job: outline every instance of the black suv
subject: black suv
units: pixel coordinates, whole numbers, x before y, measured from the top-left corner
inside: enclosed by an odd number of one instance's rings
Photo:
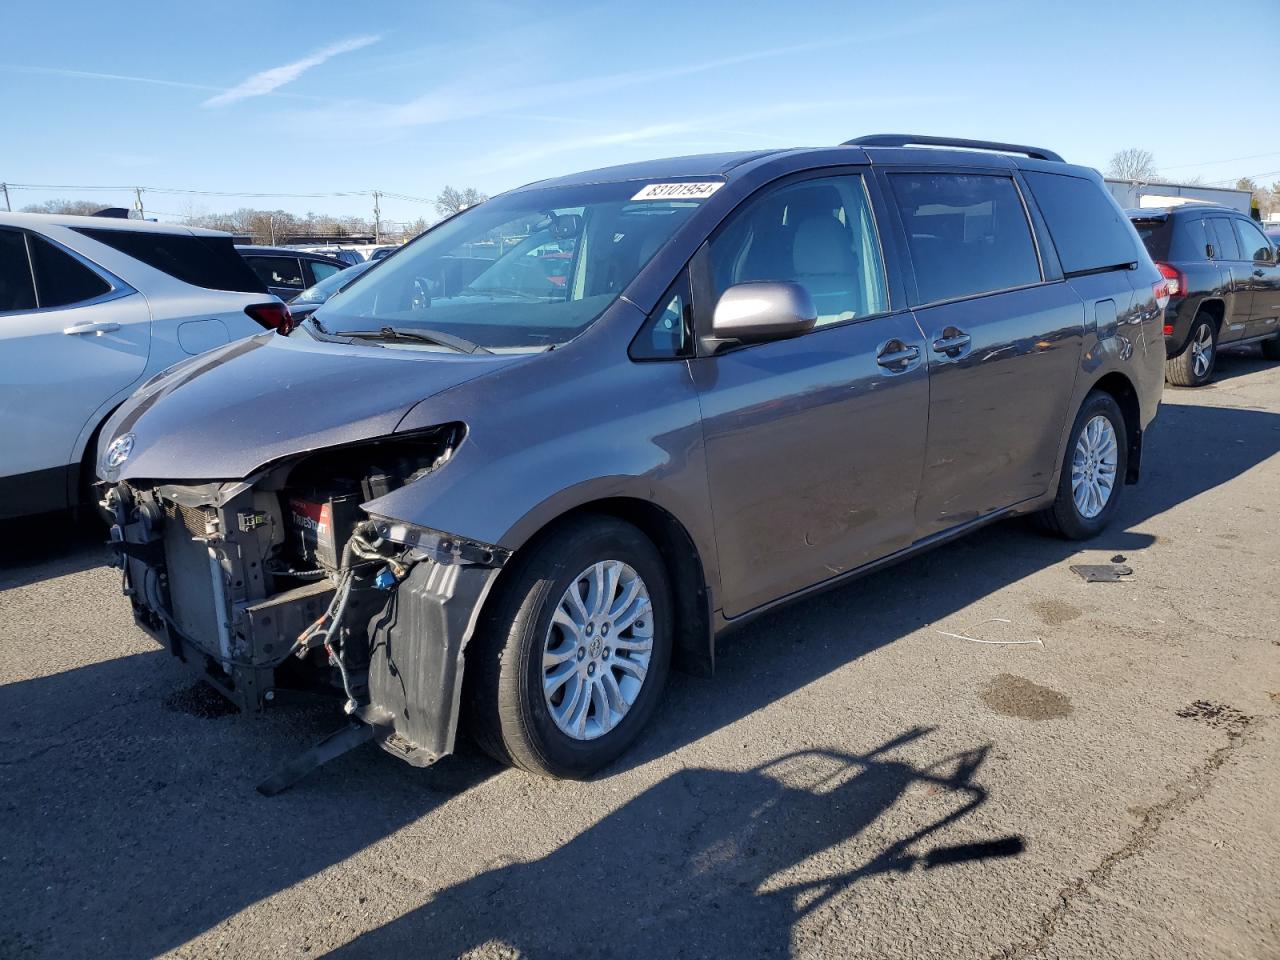
[[[1166,381],[1177,386],[1200,386],[1211,380],[1218,346],[1260,342],[1265,358],[1280,361],[1280,271],[1276,248],[1255,222],[1238,211],[1222,206],[1195,203],[1169,208],[1127,211],[1149,252],[1169,284],[1170,297],[1163,331],[1167,348]]]

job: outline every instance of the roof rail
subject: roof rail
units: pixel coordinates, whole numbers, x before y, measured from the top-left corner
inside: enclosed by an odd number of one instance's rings
[[[920,135],[894,134],[877,134],[860,137],[846,142],[841,145],[884,147],[923,146],[955,147],[969,149],[994,151],[1024,155],[1030,158],[1058,162],[1065,162],[1059,154],[1047,149],[1022,145],[990,141]]]

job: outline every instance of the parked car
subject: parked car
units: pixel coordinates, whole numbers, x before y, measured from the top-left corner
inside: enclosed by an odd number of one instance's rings
[[[350,266],[346,261],[328,255],[309,253],[290,248],[248,245],[243,245],[236,248],[253,271],[273,294],[287,300],[293,297],[322,280]]]
[[[400,248],[397,246],[381,246],[373,249],[369,254],[369,260],[379,260],[384,258]]]
[[[1252,219],[1232,209],[1208,204],[1188,204],[1170,208],[1127,211],[1160,272],[1169,280],[1171,296],[1163,332],[1168,356],[1164,372],[1170,384],[1188,387],[1202,386],[1211,380],[1219,346],[1260,342],[1265,357],[1280,361],[1280,267],[1275,246]]]
[[[319,254],[341,260],[348,265],[355,265],[366,261],[368,247],[363,245],[359,246],[317,245],[290,245],[288,249],[311,253]]]
[[[330,275],[307,289],[289,301],[290,311],[295,324],[304,320],[335,294],[374,265],[376,261],[370,259]]]
[[[92,437],[110,412],[141,382],[174,362],[286,322],[288,309],[271,295],[234,252],[229,234],[111,218],[0,213],[0,518],[57,510],[73,505],[93,474]],[[86,449],[89,463],[81,468]]]
[[[119,411],[102,437],[100,471],[137,622],[245,709],[263,708],[283,686],[339,691],[353,725],[309,760],[366,736],[415,765],[450,753],[461,721],[494,757],[549,776],[583,777],[617,757],[654,715],[670,663],[709,671],[718,635],[761,614],[1013,514],[1036,514],[1052,533],[1083,540],[1099,533],[1114,516],[1124,483],[1137,481],[1144,437],[1163,391],[1165,282],[1097,174],[1035,147],[880,135],[829,148],[710,155],[639,163],[541,182],[499,196],[443,222],[335,296],[288,336],[264,336],[178,369]],[[521,237],[459,283],[456,268],[490,236]],[[544,261],[549,243],[574,253],[553,282]]]

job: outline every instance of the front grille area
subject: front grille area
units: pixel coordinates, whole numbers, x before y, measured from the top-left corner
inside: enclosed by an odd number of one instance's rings
[[[166,520],[163,537],[171,616],[181,632],[206,652],[215,653],[219,650],[218,619],[215,612],[213,583],[207,544],[192,539],[206,537],[209,515],[198,509],[181,506],[170,501],[163,501],[162,505]]]

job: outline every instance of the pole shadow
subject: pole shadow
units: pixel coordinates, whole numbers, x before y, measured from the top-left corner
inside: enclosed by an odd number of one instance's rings
[[[542,859],[498,867],[441,891],[423,906],[325,955],[333,960],[411,956],[453,958],[488,944],[529,957],[620,958],[664,956],[789,957],[793,926],[864,879],[1020,854],[1026,844],[1020,836],[1008,835],[957,845],[933,844],[930,837],[969,815],[987,800],[987,792],[974,778],[989,751],[989,744],[917,768],[893,753],[932,731],[917,727],[862,754],[816,751],[795,752],[746,772],[691,768],[672,774]],[[902,799],[916,783],[946,794],[945,812],[876,849],[853,868],[831,872],[823,855],[859,836]]]

